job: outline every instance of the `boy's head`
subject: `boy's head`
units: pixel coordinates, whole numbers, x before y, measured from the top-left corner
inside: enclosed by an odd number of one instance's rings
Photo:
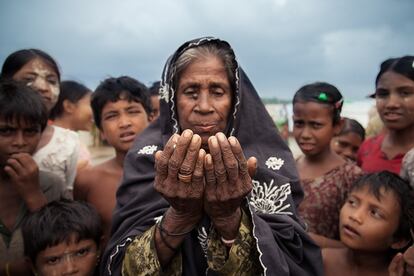
[[[160,85],[161,81],[157,81],[153,83],[149,89],[151,99],[152,111],[153,120],[154,120],[159,116],[160,112],[160,98],[159,93]]]
[[[384,171],[367,174],[358,179],[351,187],[347,199],[340,212],[340,233],[341,241],[350,248],[365,251],[386,251],[391,248],[394,249],[399,249],[405,246],[411,240],[410,230],[413,226],[414,196],[412,189],[408,183],[392,172]]]
[[[30,215],[23,224],[22,229],[25,254],[31,263],[33,268],[38,275],[62,275],[66,273],[70,274],[76,271],[82,275],[93,275],[96,266],[99,258],[99,247],[102,236],[102,229],[100,217],[94,208],[86,203],[68,200],[53,201],[38,211]]]
[[[42,132],[46,126],[48,118],[48,113],[45,105],[40,95],[29,87],[13,81],[1,80],[0,83],[0,166],[2,167],[4,163],[12,154],[19,153],[26,153],[33,154],[41,137]]]
[[[98,86],[93,94],[91,104],[93,110],[95,122],[97,126],[101,131],[102,137],[117,150],[123,151],[127,151],[132,144],[136,135],[142,132],[147,126],[151,119],[152,110],[150,96],[147,87],[135,79],[125,76],[117,78],[109,78],[105,80]]]

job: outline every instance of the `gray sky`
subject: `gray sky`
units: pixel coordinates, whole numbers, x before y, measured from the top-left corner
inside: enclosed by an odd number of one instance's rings
[[[13,51],[24,48],[39,48],[51,54],[60,65],[64,79],[74,79],[82,82],[92,89],[103,79],[110,76],[130,75],[147,84],[159,79],[166,59],[184,41],[200,36],[211,35],[227,40],[234,48],[239,61],[262,97],[276,97],[290,100],[295,91],[304,84],[316,81],[326,81],[336,85],[347,99],[362,99],[374,89],[374,79],[380,64],[386,58],[414,53],[414,0],[205,0],[119,0],[115,1],[57,0],[0,0],[0,63]]]

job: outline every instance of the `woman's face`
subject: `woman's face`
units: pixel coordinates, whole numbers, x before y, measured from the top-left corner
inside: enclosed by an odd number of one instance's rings
[[[226,127],[232,103],[232,92],[228,77],[223,62],[215,56],[208,56],[210,57],[193,61],[182,73],[178,83],[177,96],[177,108],[179,123],[182,130],[186,129],[190,129],[196,134],[200,135],[202,139],[202,147],[208,149],[208,138],[214,135],[218,132],[224,132]]]
[[[377,84],[375,97],[377,109],[381,119],[387,128],[393,130],[399,130],[407,128],[414,125],[414,81],[400,74],[390,71],[384,73],[380,78]]]
[[[13,80],[25,82],[29,86],[38,92],[43,98],[48,110],[50,111],[56,103],[60,92],[58,74],[54,71],[52,67],[39,58],[36,58],[25,64],[22,68],[13,75]]]

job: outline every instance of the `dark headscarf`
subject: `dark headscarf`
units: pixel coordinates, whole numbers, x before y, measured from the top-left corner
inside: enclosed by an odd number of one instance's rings
[[[235,71],[236,80],[233,101],[232,114],[227,127],[227,135],[233,135],[239,140],[246,158],[253,156],[258,160],[256,175],[253,180],[253,190],[250,196],[246,199],[245,210],[252,219],[254,236],[256,240],[261,264],[266,275],[322,275],[322,263],[319,248],[310,240],[296,216],[296,207],[304,195],[299,182],[294,160],[290,151],[282,139],[253,86],[241,68],[239,66]],[[178,57],[187,49],[207,43],[216,43],[222,47],[232,48],[227,42],[215,38],[207,37],[186,42],[170,57],[165,66],[160,89],[161,101],[161,116],[138,137],[126,156],[122,183],[117,192],[117,204],[114,212],[111,239],[103,256],[101,271],[104,275],[120,275],[122,263],[126,248],[136,236],[148,230],[169,207],[167,201],[153,189],[155,175],[154,166],[154,152],[162,149],[172,134],[180,132],[175,104],[175,96],[173,81],[176,70],[175,63]],[[209,218],[204,218],[202,223],[185,239],[181,247],[183,254],[183,275],[206,275],[207,265],[203,250],[203,233],[209,229]]]

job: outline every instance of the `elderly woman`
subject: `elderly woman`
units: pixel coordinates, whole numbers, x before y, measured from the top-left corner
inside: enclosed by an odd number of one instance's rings
[[[117,204],[113,218],[112,238],[103,257],[101,272],[106,275],[157,275],[162,272],[171,275],[322,275],[322,264],[319,250],[310,240],[297,218],[295,208],[301,199],[302,193],[291,153],[283,142],[251,83],[238,65],[230,45],[224,41],[213,38],[203,38],[184,43],[166,63],[161,84],[161,117],[148,127],[136,140],[125,161],[123,181],[117,193]]]

